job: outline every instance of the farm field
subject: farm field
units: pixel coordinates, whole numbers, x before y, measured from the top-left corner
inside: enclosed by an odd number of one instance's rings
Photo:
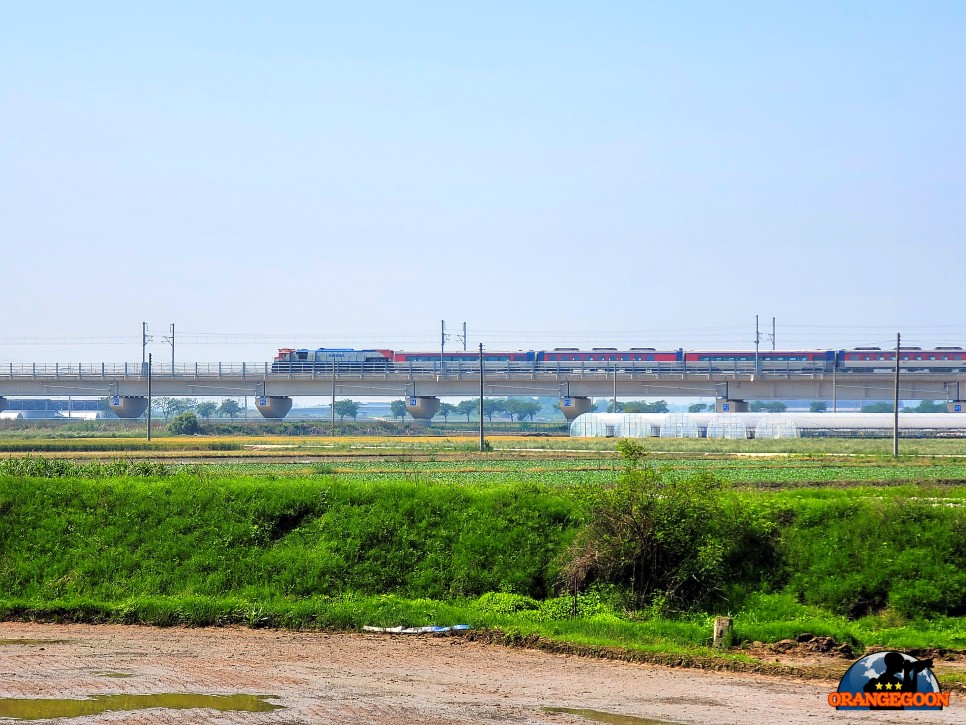
[[[613,439],[550,439],[513,436],[487,438],[493,450],[480,454],[476,438],[279,437],[159,437],[150,442],[128,438],[0,438],[0,471],[16,469],[24,457],[83,462],[123,460],[153,461],[173,465],[203,464],[211,473],[291,476],[326,474],[355,479],[413,477],[456,483],[538,482],[553,485],[611,482],[622,467]],[[704,441],[652,439],[645,442],[651,461],[672,477],[681,478],[701,473],[711,474],[738,485],[786,487],[808,485],[966,483],[966,442],[935,440],[904,441],[900,459],[891,457],[891,441],[875,440]]]
[[[806,643],[817,637],[844,659],[876,646],[942,654],[944,686],[961,687],[966,638],[966,452],[959,441],[908,441],[909,453],[896,460],[883,453],[883,441],[644,441],[646,458],[632,465],[611,440],[493,437],[485,454],[472,438],[159,437],[150,444],[138,439],[0,437],[0,616],[6,619],[264,627],[357,631],[364,626],[466,624],[499,642],[557,643],[583,653],[613,647],[647,661],[766,669],[790,652],[827,656]],[[571,589],[567,574],[600,506],[613,501],[598,492],[629,486],[638,477],[680,499],[677,514],[648,499],[654,517],[675,513],[669,532],[689,529],[679,546],[711,561],[716,570],[691,572],[707,585],[677,599],[677,584],[641,588],[639,575],[598,572]],[[735,646],[724,653],[710,648],[711,619],[722,613],[735,620]],[[706,531],[702,519],[729,522]]]

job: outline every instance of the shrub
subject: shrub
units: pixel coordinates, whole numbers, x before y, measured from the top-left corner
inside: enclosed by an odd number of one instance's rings
[[[201,426],[195,414],[191,412],[185,412],[178,415],[168,424],[167,428],[168,432],[177,435],[194,435],[201,432]]]
[[[769,516],[758,516],[753,508],[742,506],[729,484],[706,473],[678,479],[642,464],[647,453],[639,442],[621,441],[618,447],[627,465],[619,481],[611,487],[595,487],[584,493],[588,522],[569,549],[560,584],[570,590],[598,581],[629,588],[639,606],[650,607],[656,612],[679,611],[726,598],[729,590],[750,579],[759,581],[774,564],[774,552],[771,540],[774,526]]]

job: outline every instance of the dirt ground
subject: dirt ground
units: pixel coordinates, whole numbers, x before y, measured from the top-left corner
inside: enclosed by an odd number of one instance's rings
[[[951,706],[942,712],[849,713],[828,707],[825,695],[836,686],[834,681],[800,681],[758,675],[710,672],[586,658],[484,644],[453,636],[306,633],[235,628],[211,629],[165,629],[131,626],[0,623],[0,698],[74,698],[110,694],[186,693],[271,695],[282,708],[271,712],[218,712],[208,709],[152,709],[34,722],[63,723],[231,723],[235,724],[370,723],[378,725],[474,723],[585,724],[595,721],[579,714],[550,711],[554,708],[593,710],[596,721],[635,725],[657,721],[673,723],[778,723],[792,725],[834,722],[919,723],[966,723],[966,705],[954,692]]]

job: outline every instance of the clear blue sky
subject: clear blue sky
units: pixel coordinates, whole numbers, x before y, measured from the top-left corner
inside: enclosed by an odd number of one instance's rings
[[[280,345],[437,348],[441,318],[455,330],[467,320],[470,346],[537,348],[574,344],[749,348],[757,313],[765,329],[776,316],[780,348],[890,343],[898,330],[913,344],[966,344],[963,284],[966,235],[966,2],[252,3],[204,3],[0,2],[0,246],[2,253],[0,361],[139,361],[141,321],[147,321],[158,342],[149,349],[166,359],[160,336],[175,322],[183,360],[264,360]]]

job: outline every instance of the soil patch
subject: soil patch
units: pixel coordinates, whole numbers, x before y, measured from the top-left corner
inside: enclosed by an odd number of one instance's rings
[[[48,640],[43,644],[12,644],[0,648],[0,697],[45,699],[168,694],[265,695],[282,708],[269,712],[224,712],[203,708],[174,709],[161,707],[127,712],[108,712],[35,722],[86,725],[94,723],[219,723],[295,725],[299,723],[372,723],[377,725],[525,723],[531,725],[589,724],[586,713],[615,722],[656,721],[718,725],[752,722],[781,722],[787,725],[834,721],[866,722],[868,713],[835,712],[827,705],[827,695],[837,681],[778,677],[765,674],[673,668],[491,644],[478,638],[447,635],[339,634],[230,628],[190,629],[111,625],[63,625],[0,622],[0,638],[11,640]],[[966,723],[966,709],[954,698],[952,706],[940,713],[876,713],[876,723]],[[122,672],[131,677],[109,679],[103,672]]]

